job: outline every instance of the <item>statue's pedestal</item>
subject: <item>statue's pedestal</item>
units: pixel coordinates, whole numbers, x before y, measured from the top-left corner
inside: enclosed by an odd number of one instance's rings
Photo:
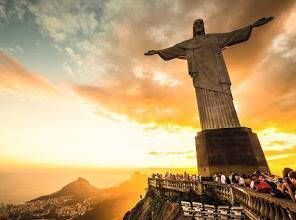
[[[268,166],[257,135],[249,128],[243,127],[236,127],[238,128],[233,128],[211,129],[198,132],[196,138],[196,150],[198,165],[198,173],[202,176],[211,176],[216,173],[222,172],[227,175],[231,172],[242,174],[250,174],[257,170],[264,172],[270,172],[269,168]]]

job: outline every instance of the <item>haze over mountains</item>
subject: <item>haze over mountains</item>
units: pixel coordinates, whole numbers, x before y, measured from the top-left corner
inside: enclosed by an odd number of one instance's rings
[[[80,177],[74,181],[66,185],[59,190],[48,195],[42,196],[19,205],[8,205],[0,207],[0,217],[6,217],[22,219],[48,218],[61,220],[70,218],[84,220],[98,219],[115,220],[122,219],[126,211],[132,208],[140,198],[140,195],[145,195],[145,188],[147,185],[147,175],[135,172],[130,179],[117,186],[103,189],[99,189],[92,185],[85,179]]]

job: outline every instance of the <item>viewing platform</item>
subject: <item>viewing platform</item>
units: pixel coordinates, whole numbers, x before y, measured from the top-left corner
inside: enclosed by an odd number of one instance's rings
[[[195,181],[175,180],[155,178],[148,178],[148,183],[149,187],[153,187],[157,189],[161,189],[185,193],[193,193],[197,195],[202,195],[211,192],[215,193],[218,199],[226,201],[232,204],[239,203],[244,209],[243,211],[247,217],[253,220],[261,219],[290,220],[296,220],[296,204],[289,200],[273,197],[269,194],[265,193],[259,193],[253,190],[243,187],[227,184],[223,184],[215,182],[205,181]]]

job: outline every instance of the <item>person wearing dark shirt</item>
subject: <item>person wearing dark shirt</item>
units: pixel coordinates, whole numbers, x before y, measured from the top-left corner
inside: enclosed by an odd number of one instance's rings
[[[288,197],[290,197],[295,203],[295,196],[296,184],[293,184],[289,177],[287,176],[291,173],[296,172],[289,168],[285,168],[283,171],[283,183],[279,184],[277,187],[277,189],[281,191],[282,194]]]
[[[288,191],[290,196],[293,201],[294,202],[296,203],[295,193],[296,191],[296,171],[290,171],[288,175],[289,180],[291,184],[287,186]]]
[[[283,178],[287,178],[289,173],[292,171],[294,171],[290,168],[287,167],[283,169]]]

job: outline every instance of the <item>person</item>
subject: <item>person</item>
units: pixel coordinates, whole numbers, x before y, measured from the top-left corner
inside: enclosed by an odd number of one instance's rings
[[[252,181],[250,177],[245,175],[244,173],[242,176],[243,180],[244,179],[246,187],[249,187],[251,182]]]
[[[283,183],[279,185],[277,189],[279,189],[283,195],[287,196],[291,198],[294,203],[295,201],[295,196],[296,184],[293,184],[291,180],[293,178],[289,176],[287,177],[283,179]],[[291,175],[289,174],[291,173],[293,177],[293,174],[292,173],[296,171],[290,171],[290,173],[287,175]]]
[[[231,180],[232,184],[237,185],[238,185],[238,182],[236,178],[235,177],[239,175],[237,173],[233,173],[232,176]]]
[[[288,175],[290,182],[292,183],[293,189],[290,190],[290,194],[289,194],[295,204],[296,202],[296,194],[295,196],[296,190],[296,171],[290,171]]]
[[[286,175],[289,177],[285,177],[283,180],[283,183],[278,186],[278,188],[282,193],[283,194],[291,198],[293,202],[296,202],[295,194],[296,188],[296,171],[291,171]],[[284,177],[286,173],[284,172],[283,172],[284,176],[283,174]]]
[[[219,176],[216,174],[213,175],[213,179],[215,182],[219,182]]]
[[[272,189],[277,189],[277,186],[275,182],[269,180],[272,180],[269,178],[267,179],[265,175],[261,173],[259,176],[259,180],[264,181],[269,185],[270,185]]]
[[[164,176],[165,179],[169,179],[169,173],[167,171],[165,174],[165,178]]]
[[[245,183],[244,179],[240,176],[237,174],[235,174],[235,180],[237,181],[235,181],[238,186],[246,186]]]
[[[287,196],[292,198],[292,199],[294,202],[293,198],[290,196],[292,195],[292,191],[296,191],[295,190],[296,187],[293,185],[288,176],[290,172],[294,171],[290,168],[287,168],[287,167],[283,169],[283,178],[282,183],[281,183],[277,185],[277,189],[280,190],[283,195]]]
[[[289,173],[294,170],[290,169],[292,168],[286,167],[283,169],[283,178],[287,178]]]
[[[273,183],[277,185],[279,185],[281,182],[282,178],[278,176],[274,175],[270,175],[263,173],[260,174],[263,176],[264,176],[265,180]],[[288,176],[288,173],[287,174]]]
[[[231,172],[229,176],[230,184],[233,184],[233,180],[232,182],[233,178],[234,172]]]
[[[258,175],[254,174],[252,176],[252,181],[250,185],[252,188],[258,192],[263,193],[270,193],[272,191],[272,187],[267,183],[265,181],[262,177],[262,176],[259,177]]]
[[[250,187],[251,189],[255,189],[254,182],[259,179],[257,175],[256,174],[252,174],[251,176],[251,180]]]
[[[220,182],[223,184],[227,184],[226,177],[223,173],[224,172],[220,172]]]

